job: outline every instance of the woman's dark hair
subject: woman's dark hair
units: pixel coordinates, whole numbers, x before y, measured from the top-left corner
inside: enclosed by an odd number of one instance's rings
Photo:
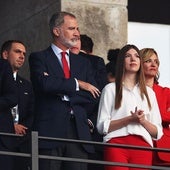
[[[140,55],[140,51],[139,50],[135,45],[127,44],[121,49],[118,55],[117,61],[116,72],[116,81],[115,79],[116,85],[116,90],[115,105],[115,109],[117,109],[121,106],[122,96],[123,80],[125,72],[125,59],[127,51],[130,51],[128,50],[132,49],[136,50],[139,55],[140,61],[140,68],[137,73],[136,78],[136,83],[140,84],[139,85],[140,93],[141,93],[141,97],[143,100],[145,95],[146,96],[149,108],[151,109],[151,106],[148,94],[146,88],[144,75],[143,68],[142,60]]]

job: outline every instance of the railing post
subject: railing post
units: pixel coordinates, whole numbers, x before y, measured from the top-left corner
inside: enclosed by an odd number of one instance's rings
[[[31,134],[31,154],[32,166],[32,170],[37,170],[40,168],[38,167],[39,161],[38,163],[39,159],[38,146],[38,132],[33,131]]]

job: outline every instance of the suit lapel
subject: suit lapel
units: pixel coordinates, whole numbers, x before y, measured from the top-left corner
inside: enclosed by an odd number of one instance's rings
[[[70,53],[69,57],[70,63],[70,69],[71,77],[76,77],[77,69],[77,62],[75,58],[75,55],[71,53]],[[76,55],[76,57],[77,57],[77,56]]]
[[[48,64],[48,69],[54,73],[54,74],[59,73],[59,75],[63,75],[64,76],[63,70],[61,65],[57,57],[54,53],[51,47],[49,47],[46,51],[46,55],[45,53],[46,59],[46,64]]]
[[[18,93],[19,102],[21,100],[22,101],[23,85],[23,82],[21,78],[19,78],[21,77],[17,75],[16,78],[16,80]]]

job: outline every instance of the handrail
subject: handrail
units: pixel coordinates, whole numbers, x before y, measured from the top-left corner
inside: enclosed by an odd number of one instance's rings
[[[31,134],[31,145],[32,143],[31,149],[31,153],[22,153],[14,152],[0,151],[0,155],[23,156],[21,157],[30,157],[32,161],[32,170],[38,170],[39,166],[39,159],[46,159],[57,160],[66,161],[79,162],[95,164],[107,165],[118,166],[130,167],[147,169],[149,168],[153,170],[153,169],[158,170],[169,170],[169,167],[157,166],[149,166],[137,164],[123,163],[115,162],[103,161],[97,160],[81,159],[77,158],[61,157],[45,155],[40,155],[38,152],[39,140],[50,140],[64,142],[68,142],[85,144],[96,145],[108,146],[113,147],[117,147],[130,149],[149,150],[163,152],[170,152],[170,149],[160,148],[153,148],[140,146],[136,146],[117,144],[112,144],[100,142],[90,141],[79,140],[71,139],[57,138],[41,136],[38,136],[38,132],[34,131],[32,131]],[[5,133],[1,132],[0,135],[4,136],[21,137],[23,136],[9,133]]]
[[[127,148],[131,149],[144,150],[149,150],[163,152],[170,152],[170,149],[162,148],[155,148],[140,146],[135,146],[123,144],[113,144],[100,142],[90,141],[81,140],[71,139],[57,138],[49,137],[39,136],[39,139],[46,140],[53,140],[65,142],[71,142],[76,143],[87,144],[107,146],[114,147]]]

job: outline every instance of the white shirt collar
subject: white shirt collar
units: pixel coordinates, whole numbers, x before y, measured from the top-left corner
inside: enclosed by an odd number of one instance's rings
[[[17,72],[14,72],[13,74],[14,80],[16,80],[17,74]]]
[[[61,62],[61,56],[62,58],[61,53],[63,50],[62,50],[56,46],[56,45],[52,43],[51,46],[51,47],[58,59],[61,65],[62,65]],[[66,58],[67,61],[69,66],[70,66],[69,55],[69,49],[67,49],[66,52],[67,53]]]
[[[56,56],[60,56],[62,51],[64,50],[62,50],[56,46],[56,45],[52,43],[51,46],[51,47],[54,52]],[[67,49],[66,52],[69,56],[69,49]]]

